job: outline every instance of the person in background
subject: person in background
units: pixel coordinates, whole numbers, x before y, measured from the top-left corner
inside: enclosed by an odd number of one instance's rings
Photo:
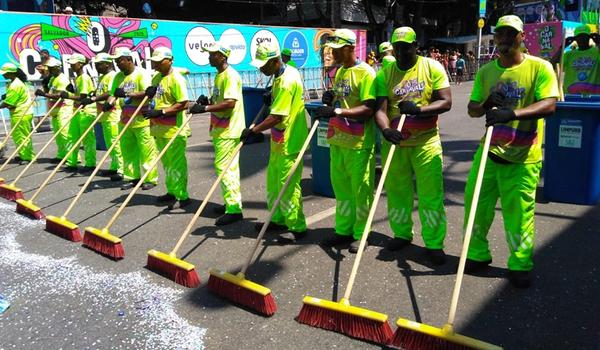
[[[287,48],[284,48],[281,52],[281,59],[283,62],[284,63],[291,66],[295,68],[297,68],[297,64],[291,59],[292,53],[291,49]]]
[[[394,58],[393,48],[390,42],[386,41],[381,43],[378,48],[380,57],[380,61],[382,68],[384,68],[391,64],[394,64],[396,61],[395,56]]]
[[[600,47],[590,45],[591,31],[588,25],[584,24],[574,29],[574,39],[577,43],[577,48],[569,51],[564,54],[564,78],[563,89],[564,93],[573,94],[600,94]]]
[[[456,62],[456,85],[460,85],[461,83],[464,79],[464,74],[466,66],[466,63],[463,57],[460,53],[456,53],[458,58]]]

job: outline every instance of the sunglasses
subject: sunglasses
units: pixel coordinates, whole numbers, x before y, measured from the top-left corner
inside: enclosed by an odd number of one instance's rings
[[[329,36],[327,40],[330,43],[338,43],[341,41],[351,45],[353,45],[356,43],[353,41],[342,37],[336,36]]]

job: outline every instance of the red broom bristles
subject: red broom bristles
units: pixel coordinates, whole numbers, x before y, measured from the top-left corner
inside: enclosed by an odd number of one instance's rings
[[[107,240],[103,238],[93,234],[84,231],[83,241],[83,245],[101,254],[112,258],[116,260],[124,258],[124,248],[122,242],[116,243]]]
[[[246,307],[266,316],[271,316],[278,310],[274,299],[271,293],[263,295],[247,289],[215,276],[211,274],[206,287],[212,292],[235,303]]]
[[[472,348],[465,345],[455,343],[448,340],[440,338],[420,332],[400,327],[399,327],[394,335],[394,337],[391,344],[396,347],[406,350],[471,350]]]
[[[334,331],[345,334],[351,337],[365,340],[379,344],[385,345],[389,344],[394,334],[388,322],[381,322],[355,315],[353,315],[307,304],[304,304],[296,320],[299,322],[315,327]]]
[[[23,196],[22,191],[15,191],[13,190],[0,187],[0,196],[6,199],[11,201],[15,201],[18,199],[23,199]]]
[[[188,271],[179,267],[152,256],[148,255],[147,264],[147,268],[160,274],[174,281],[178,284],[191,288],[197,288],[200,284],[200,280],[198,275],[195,269],[190,270]]]
[[[40,219],[44,218],[45,216],[41,210],[35,210],[37,211],[31,210],[29,208],[20,204],[21,203],[17,203],[16,210],[17,213],[28,216],[28,217],[39,220]]]
[[[46,220],[46,231],[54,234],[73,242],[81,242],[82,238],[79,228],[72,229],[68,228],[49,220]]]

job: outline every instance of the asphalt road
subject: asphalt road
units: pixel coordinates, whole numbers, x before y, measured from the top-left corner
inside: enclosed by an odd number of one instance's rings
[[[295,245],[276,245],[271,235],[261,244],[258,261],[248,270],[247,278],[272,289],[279,311],[268,319],[209,294],[205,286],[210,268],[215,267],[235,272],[240,268],[254,241],[254,222],[265,218],[265,172],[268,159],[268,142],[244,146],[241,156],[242,187],[245,221],[216,229],[211,208],[222,202],[218,191],[179,254],[197,267],[202,283],[198,289],[187,289],[144,268],[148,249],[170,251],[214,180],[212,145],[208,136],[208,117],[199,115],[194,118],[188,150],[190,194],[195,201],[190,209],[170,212],[153,201],[165,192],[162,183],[153,190],[139,192],[110,231],[123,239],[126,257],[118,263],[44,231],[44,223],[26,219],[14,212],[15,204],[0,198],[0,291],[12,304],[0,317],[0,349],[229,349],[252,348],[275,349],[375,349],[379,346],[294,322],[305,295],[336,300],[343,295],[354,257],[344,249],[327,250],[316,244],[333,227],[333,200],[311,193],[311,155],[305,157],[303,177],[304,210],[309,222],[308,238]],[[599,301],[600,289],[598,256],[600,207],[544,202],[541,187],[536,220],[537,230],[533,287],[523,290],[513,288],[505,278],[507,254],[500,211],[489,235],[494,259],[491,269],[479,276],[465,276],[455,326],[461,334],[512,349],[600,349]],[[382,198],[373,225],[375,245],[367,248],[351,298],[352,304],[388,314],[393,327],[397,316],[439,327],[446,322],[461,244],[464,184],[477,143],[484,131],[483,121],[467,118],[466,107],[471,83],[453,87],[453,109],[441,117],[448,226],[446,245],[449,261],[442,267],[431,266],[424,257],[422,240],[417,233],[411,247],[392,255],[380,249],[392,235],[386,217],[386,199]],[[87,226],[102,228],[128,193],[104,178],[98,178],[68,218],[83,228]],[[87,178],[61,172],[36,201],[46,214],[61,215]],[[28,198],[53,167],[42,160],[18,183]],[[1,176],[13,179],[21,168],[12,164]],[[49,138],[49,134],[35,135],[36,145]],[[418,217],[414,212],[415,232],[420,232]],[[53,151],[42,158],[53,157]]]

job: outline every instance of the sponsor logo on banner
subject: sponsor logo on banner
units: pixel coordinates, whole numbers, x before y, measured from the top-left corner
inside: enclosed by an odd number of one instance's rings
[[[257,47],[260,43],[264,42],[268,42],[275,43],[279,48],[279,43],[276,37],[272,32],[268,30],[262,29],[255,33],[251,41],[251,59],[254,59]]]
[[[308,43],[305,37],[301,32],[295,30],[291,30],[287,35],[284,40],[284,48],[289,48],[292,52],[291,59],[297,64],[298,68],[302,67],[308,59],[309,50],[308,49]]]
[[[228,63],[233,65],[241,63],[244,59],[246,55],[247,50],[247,46],[244,37],[240,31],[236,29],[226,29],[222,34],[220,38],[220,42],[223,46],[227,47],[231,50],[230,55],[228,59]]]
[[[212,34],[207,28],[203,27],[196,27],[191,30],[188,33],[185,40],[185,47],[186,53],[190,60],[194,63],[198,65],[209,65],[208,52],[203,52],[202,48],[206,47],[210,44],[215,42],[214,36]]]

